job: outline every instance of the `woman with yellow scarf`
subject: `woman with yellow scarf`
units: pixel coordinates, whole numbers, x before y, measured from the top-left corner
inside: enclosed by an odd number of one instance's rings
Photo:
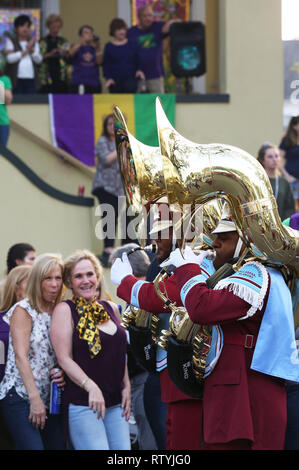
[[[75,450],[130,450],[130,437],[128,420],[130,416],[130,385],[126,362],[126,333],[120,325],[120,317],[117,305],[111,302],[96,300],[96,289],[102,278],[102,268],[97,258],[87,250],[81,250],[76,252],[65,261],[63,275],[65,285],[73,291],[73,298],[60,303],[55,309],[52,317],[51,332],[51,339],[59,363],[66,375],[66,384],[62,399],[65,421],[68,426],[70,440]]]

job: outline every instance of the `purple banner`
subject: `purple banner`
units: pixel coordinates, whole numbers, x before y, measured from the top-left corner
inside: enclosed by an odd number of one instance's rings
[[[87,166],[94,166],[95,162],[94,153],[94,142],[95,144],[94,127],[93,95],[65,95],[58,94],[49,96],[50,105],[52,133],[54,145],[69,153]]]

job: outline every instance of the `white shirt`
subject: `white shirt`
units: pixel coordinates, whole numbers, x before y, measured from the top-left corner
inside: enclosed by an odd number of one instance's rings
[[[4,320],[9,323],[16,306],[19,306],[25,309],[32,319],[32,327],[30,337],[30,342],[28,356],[34,379],[41,398],[46,408],[49,408],[50,394],[50,385],[51,381],[50,374],[51,369],[54,368],[57,363],[54,351],[50,339],[50,326],[51,316],[47,312],[39,313],[30,306],[27,297],[13,306],[4,316]],[[17,394],[26,400],[29,400],[28,394],[19,371],[16,364],[15,355],[10,332],[7,359],[4,376],[0,385],[0,400],[4,398],[13,386]]]
[[[18,67],[17,78],[24,79],[30,79],[34,78],[34,70],[33,61],[37,64],[41,63],[43,59],[40,51],[38,42],[36,42],[34,46],[34,50],[32,54],[27,54],[22,57],[22,52],[20,51],[13,52],[7,55],[6,59],[9,64],[19,62]],[[11,40],[7,38],[4,50],[7,51],[14,51],[14,46]],[[26,50],[28,41],[20,41],[19,43],[22,49],[22,50]]]

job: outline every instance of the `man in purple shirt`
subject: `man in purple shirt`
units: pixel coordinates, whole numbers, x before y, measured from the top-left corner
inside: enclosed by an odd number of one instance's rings
[[[131,40],[136,40],[140,49],[141,67],[145,74],[146,80],[146,91],[150,93],[164,93],[164,82],[163,75],[164,75],[162,54],[163,52],[163,40],[169,32],[169,29],[172,23],[179,21],[179,19],[173,19],[166,22],[160,21],[155,21],[151,7],[147,6],[144,6],[138,9],[138,25],[130,28],[128,32],[128,38]],[[138,92],[140,92],[141,83],[140,82]]]

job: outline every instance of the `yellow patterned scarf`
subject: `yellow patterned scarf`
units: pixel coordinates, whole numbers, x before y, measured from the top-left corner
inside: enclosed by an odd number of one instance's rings
[[[79,338],[87,341],[91,358],[95,358],[101,349],[101,344],[99,330],[97,326],[98,325],[103,323],[110,319],[109,315],[102,305],[96,301],[96,296],[90,303],[81,297],[78,298],[74,296],[72,299],[76,306],[76,309],[80,318],[77,325],[77,329],[79,332]]]

